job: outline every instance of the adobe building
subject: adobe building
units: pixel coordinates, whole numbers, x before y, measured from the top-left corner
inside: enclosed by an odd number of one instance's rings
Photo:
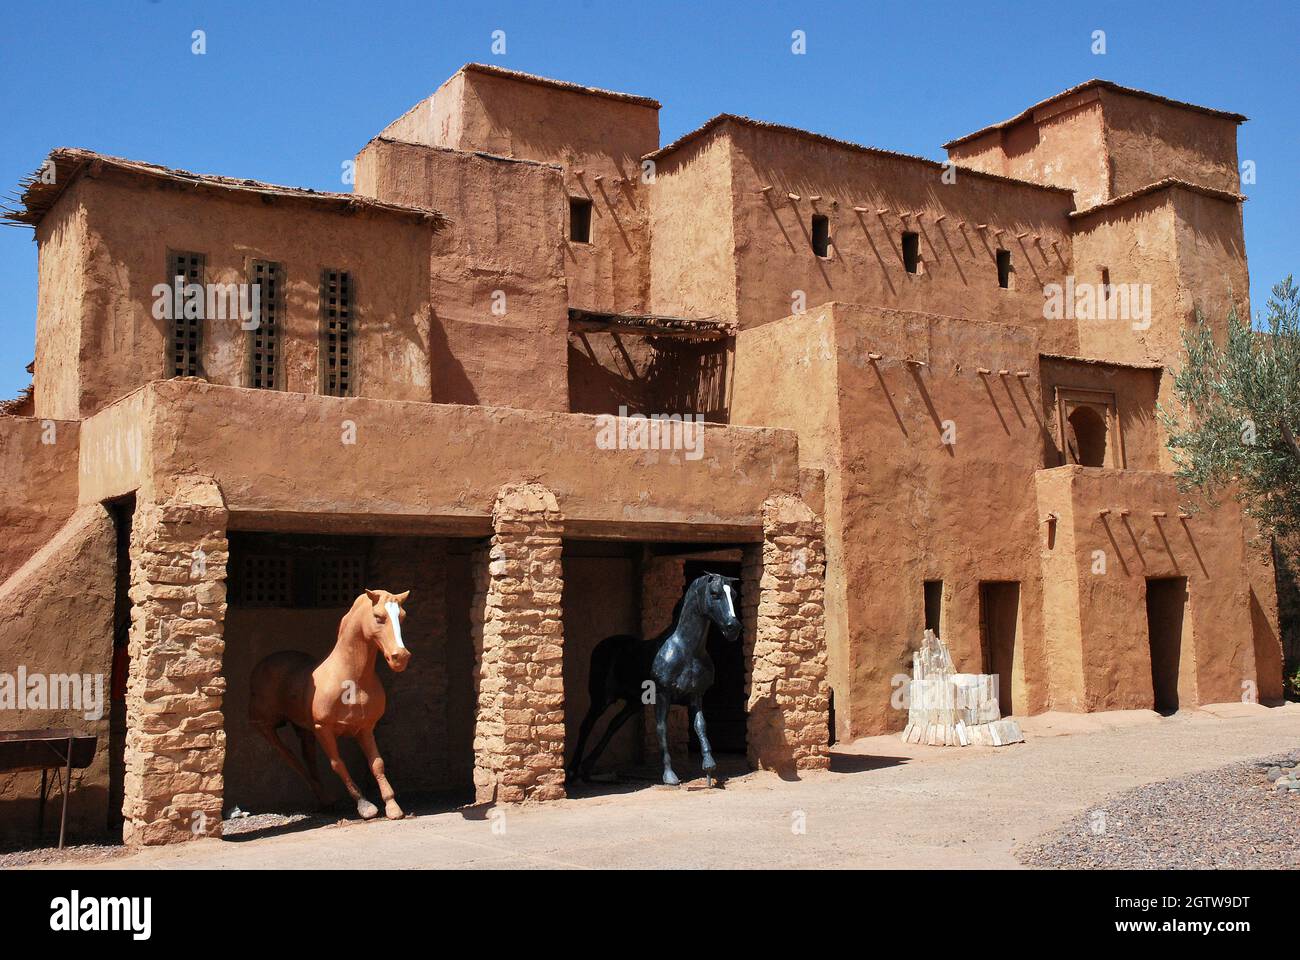
[[[370,141],[356,157],[354,193],[334,194],[189,173],[73,149],[55,149],[8,218],[35,229],[40,289],[32,388],[0,416],[0,671],[103,674],[112,693],[101,718],[56,709],[0,712],[5,728],[70,726],[99,734],[101,750],[75,798],[73,831],[120,826],[129,843],[161,843],[219,832],[223,810],[301,807],[311,796],[247,726],[248,671],[280,648],[328,653],[341,615],[364,586],[408,590],[410,670],[383,674],[390,706],[376,734],[398,793],[449,791],[486,802],[563,797],[563,764],[586,706],[587,656],[605,635],[663,629],[687,580],[706,569],[741,576],[743,644],[716,649],[719,681],[706,710],[716,745],[745,753],[753,768],[823,769],[830,741],[901,729],[907,714],[899,692],[925,627],[940,631],[961,670],[997,673],[1005,713],[1174,707],[1282,695],[1273,570],[1233,504],[1198,510],[1178,494],[1157,417],[1184,328],[1199,309],[1219,325],[1248,290],[1234,134],[1243,117],[1093,80],[949,145],[948,165],[726,114],[661,147],[657,102],[471,63]],[[0,827],[26,831],[36,791],[32,774],[0,779]],[[699,444],[666,422],[649,443],[642,414],[703,418]],[[605,762],[635,760],[646,732],[626,728]],[[235,291],[259,293],[255,323],[220,298]],[[1064,310],[1048,309],[1053,284],[1069,294]]]

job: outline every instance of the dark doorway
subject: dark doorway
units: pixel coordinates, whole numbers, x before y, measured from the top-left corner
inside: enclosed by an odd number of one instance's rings
[[[136,498],[132,495],[106,505],[114,520],[116,539],[115,603],[109,703],[108,778],[108,803],[106,828],[110,834],[120,834],[123,824],[126,724],[126,696],[129,667],[128,646],[131,614],[130,585],[130,538]]]
[[[1187,594],[1187,578],[1149,578],[1147,582],[1146,606],[1151,665],[1154,710],[1170,714],[1178,710],[1180,703],[1180,679],[1183,663],[1183,640]]]
[[[942,636],[940,628],[942,609],[943,580],[930,580],[924,582],[924,609],[925,629],[931,630],[938,636]]]
[[[1068,420],[1073,431],[1076,447],[1076,462],[1081,465],[1099,467],[1104,466],[1107,446],[1107,425],[1101,414],[1091,407],[1079,406],[1069,415]]]
[[[714,664],[715,678],[713,685],[703,698],[703,706],[709,738],[715,753],[745,753],[747,745],[746,733],[747,721],[744,681],[745,670],[744,657],[745,637],[733,642],[726,640],[716,626],[711,625],[705,647]],[[688,560],[684,564],[684,587],[704,573],[715,573],[739,579],[741,564],[733,561]],[[739,584],[734,588],[736,609],[739,616],[742,603]],[[698,752],[698,743],[692,730],[690,736],[690,750]]]
[[[1013,696],[1013,673],[1019,626],[1018,620],[1020,584],[1013,581],[992,581],[980,583],[980,635],[984,672],[998,676],[999,706],[1002,716],[1010,716],[1016,711]]]

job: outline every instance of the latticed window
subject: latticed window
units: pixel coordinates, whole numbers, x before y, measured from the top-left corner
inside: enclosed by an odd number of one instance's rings
[[[321,607],[350,606],[364,590],[365,570],[365,558],[354,556],[321,557],[317,563],[316,596],[316,605]]]
[[[173,301],[171,327],[168,333],[168,364],[169,376],[202,376],[201,354],[202,338],[202,309],[186,310],[186,299],[183,295]],[[167,285],[174,290],[179,276],[182,285],[197,284],[202,285],[204,281],[204,257],[202,253],[171,251],[168,255]],[[185,316],[196,312],[199,316]],[[206,302],[205,295],[200,302]]]
[[[322,272],[321,295],[320,387],[323,394],[334,396],[349,396],[353,387],[353,283],[349,272],[327,268]]]
[[[259,290],[259,312],[256,326],[248,332],[248,385],[254,388],[279,389],[281,329],[283,315],[283,275],[280,263],[253,259],[249,265],[249,286]]]
[[[293,596],[293,565],[291,557],[279,555],[247,555],[242,558],[237,570],[235,597],[238,603],[250,606],[290,606]]]

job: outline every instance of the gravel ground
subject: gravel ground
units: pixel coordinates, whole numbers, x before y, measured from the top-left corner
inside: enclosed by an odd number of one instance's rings
[[[132,852],[119,843],[91,843],[67,846],[61,851],[54,847],[0,851],[0,869],[50,864],[71,867],[105,862]],[[267,813],[254,815],[244,814],[223,821],[223,835],[229,837],[265,831],[269,833],[311,820],[315,826],[324,826],[336,821],[304,813],[286,814]]]
[[[1276,788],[1269,778],[1270,767],[1293,767],[1300,759],[1300,749],[1292,752],[1228,765],[1146,785],[1113,795],[1061,826],[1015,849],[1016,856],[1026,866],[1056,868],[1191,869],[1300,869],[1300,792]]]

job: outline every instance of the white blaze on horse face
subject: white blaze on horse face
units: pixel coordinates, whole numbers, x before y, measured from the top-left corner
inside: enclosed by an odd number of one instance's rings
[[[395,602],[390,601],[385,604],[385,608],[388,614],[389,622],[391,623],[395,642],[399,649],[405,649],[401,632],[399,607]]]
[[[723,587],[727,602],[729,614],[734,620],[736,618],[730,585],[725,583]]]

